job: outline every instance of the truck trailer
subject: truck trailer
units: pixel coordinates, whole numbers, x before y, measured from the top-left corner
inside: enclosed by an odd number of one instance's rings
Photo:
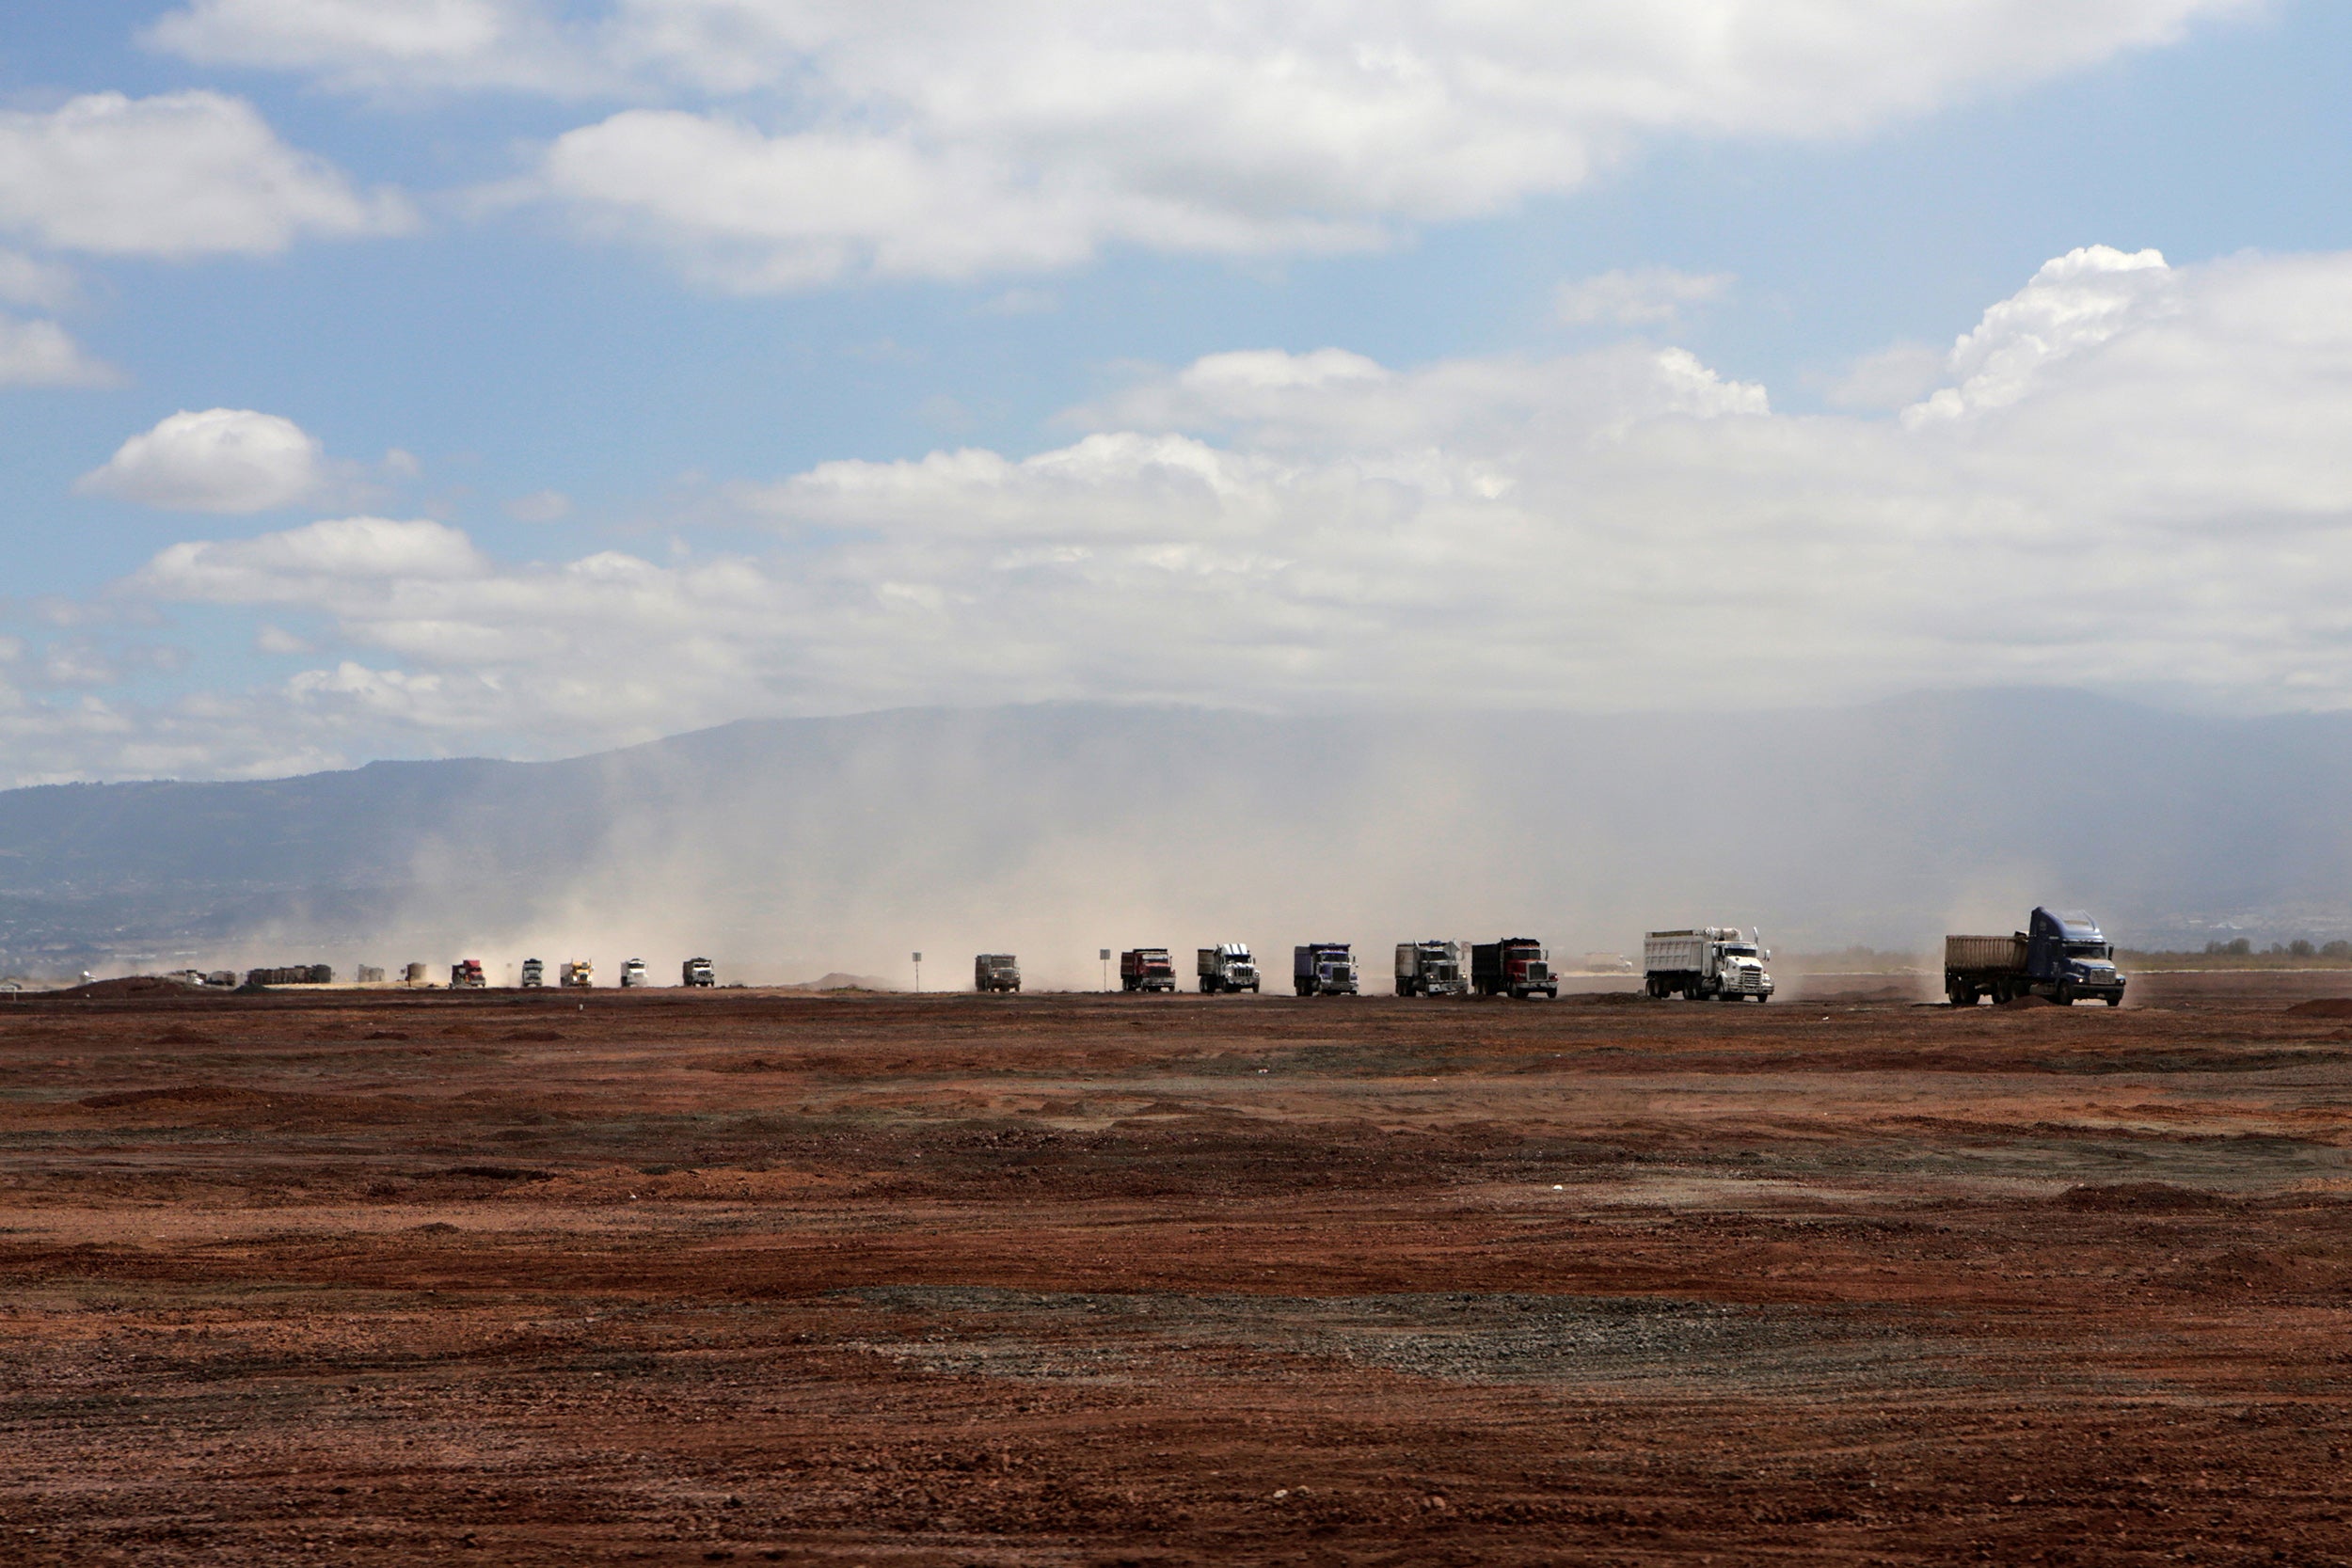
[[[1257,994],[1261,988],[1261,977],[1250,950],[1244,942],[1227,942],[1217,946],[1197,949],[1197,971],[1200,990],[1202,994],[1247,991]]]
[[[1358,968],[1348,942],[1312,942],[1295,947],[1294,963],[1295,990],[1298,996],[1326,995],[1354,995],[1359,993]]]
[[[1757,945],[1760,933],[1745,934],[1739,927],[1716,927],[1647,932],[1645,939],[1645,992],[1654,999],[1681,995],[1687,999],[1769,1002],[1774,988],[1763,961],[1770,956]]]
[[[332,984],[334,976],[332,967],[323,964],[254,968],[247,972],[244,983],[250,986],[320,985]]]
[[[680,986],[691,989],[704,989],[716,987],[715,967],[712,961],[706,958],[691,958],[682,962]]]
[[[2113,963],[2113,949],[2089,913],[2082,911],[2056,911],[2038,907],[2030,913],[2028,930],[2006,936],[1947,935],[1945,958],[1945,987],[1951,1005],[1972,1006],[1987,996],[1998,1004],[2035,994],[2065,1006],[2088,997],[2120,1006],[2127,982]]]
[[[1456,942],[1435,939],[1397,943],[1395,950],[1395,995],[1439,997],[1468,995],[1470,984],[1464,972],[1462,944]]]
[[[1176,989],[1176,976],[1171,957],[1166,948],[1146,947],[1122,951],[1120,958],[1120,969],[1122,990],[1129,992],[1164,990],[1173,992]]]
[[[1547,949],[1536,939],[1510,938],[1493,943],[1474,944],[1471,950],[1471,987],[1481,996],[1507,995],[1518,1001],[1540,994],[1551,1000],[1557,997],[1557,979],[1549,968]]]
[[[1018,993],[1023,987],[1016,956],[1009,954],[979,954],[975,958],[975,990],[982,993],[996,992]]]

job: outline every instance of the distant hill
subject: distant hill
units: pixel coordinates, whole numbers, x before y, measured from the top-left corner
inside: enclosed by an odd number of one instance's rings
[[[910,953],[925,950],[927,984],[966,984],[973,951],[1019,951],[1033,984],[1094,983],[1099,947],[1247,940],[1267,953],[1311,936],[1383,944],[1412,935],[1538,934],[1565,952],[1633,951],[1647,926],[1759,921],[1777,947],[1927,944],[1944,928],[2009,929],[2036,900],[2084,905],[2134,945],[2196,944],[2232,926],[2256,938],[2352,935],[2352,716],[2201,719],[2061,691],[1938,693],[1849,709],[1708,716],[1408,715],[1283,718],[1207,710],[1065,705],[744,722],[566,762],[400,762],[274,782],[44,786],[0,793],[0,959],[15,970],[323,959],[340,965],[482,956],[493,971],[522,957],[645,958],[662,980],[691,953],[718,958],[723,977],[805,981],[833,969],[911,980]]]

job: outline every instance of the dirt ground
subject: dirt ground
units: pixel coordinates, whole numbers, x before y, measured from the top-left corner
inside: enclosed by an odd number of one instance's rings
[[[2289,1007],[2352,990],[2344,974],[2152,976],[2126,1009],[1917,1006],[1867,978],[1760,1008],[1587,994],[1547,1004],[1037,996],[826,997],[753,992],[177,995],[112,990],[0,1003],[0,1561],[1038,1564],[2352,1562],[2352,1006]]]

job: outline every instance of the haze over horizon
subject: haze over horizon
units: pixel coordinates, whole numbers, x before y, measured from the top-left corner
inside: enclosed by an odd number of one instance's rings
[[[17,14],[0,39],[0,490],[13,573],[0,613],[0,781],[274,777],[396,757],[578,755],[741,719],[1031,703],[1180,703],[1293,715],[1440,709],[1686,715],[1834,708],[1915,690],[2076,689],[2201,715],[2350,708],[2352,241],[2341,202],[2352,13],[2311,0],[2149,0],[1892,8],[1853,0],[1674,0],[1637,8],[1226,6],[1207,19],[1134,4],[855,7],[813,0],[108,0]]]

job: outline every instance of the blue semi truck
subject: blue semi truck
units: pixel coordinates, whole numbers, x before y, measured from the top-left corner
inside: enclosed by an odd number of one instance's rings
[[[2006,937],[1947,935],[1944,987],[1953,1006],[1973,1006],[1987,996],[1998,1004],[2035,994],[2064,1006],[2082,999],[2097,999],[2113,1007],[2121,1005],[2127,983],[2113,962],[2113,949],[2088,912],[2034,909],[2027,930]]]

